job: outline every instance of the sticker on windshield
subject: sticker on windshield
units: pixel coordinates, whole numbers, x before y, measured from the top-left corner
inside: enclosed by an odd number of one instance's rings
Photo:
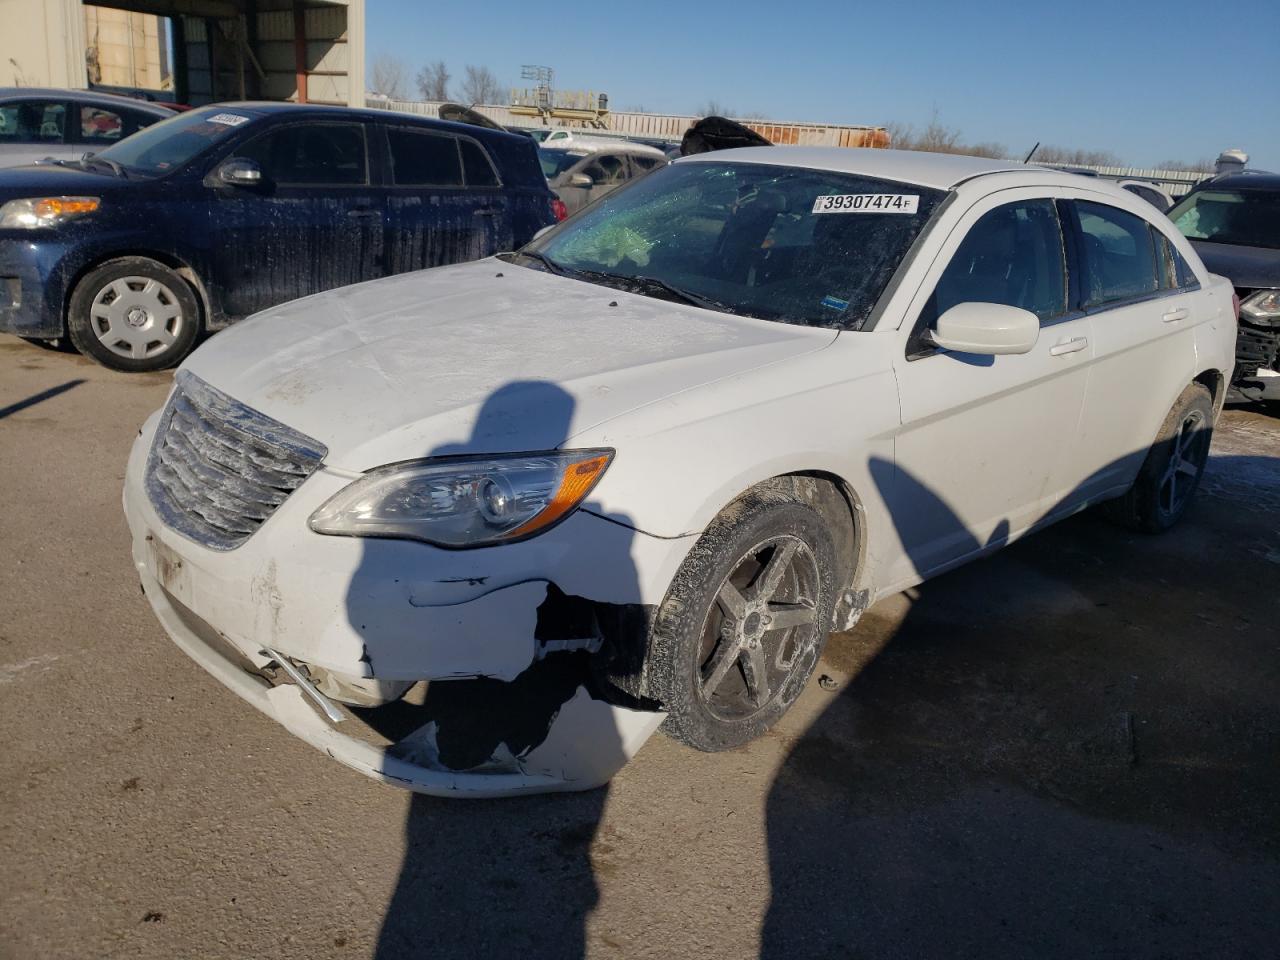
[[[220,113],[207,118],[207,122],[221,124],[231,126],[237,126],[248,121],[248,117],[238,115],[229,113]]]
[[[917,212],[919,195],[883,194],[854,194],[817,196],[811,212],[815,214],[824,213],[882,213],[913,214]]]

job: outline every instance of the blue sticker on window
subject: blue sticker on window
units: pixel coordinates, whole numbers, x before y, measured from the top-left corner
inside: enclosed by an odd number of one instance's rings
[[[844,300],[827,294],[821,301],[821,305],[839,311],[845,311],[849,306],[849,301]]]

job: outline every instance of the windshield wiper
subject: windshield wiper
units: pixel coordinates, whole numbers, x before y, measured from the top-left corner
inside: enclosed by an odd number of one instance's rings
[[[95,163],[99,163],[106,164],[113,174],[119,177],[127,178],[127,174],[124,167],[119,163],[109,158],[96,155],[87,155],[81,158],[80,163],[82,167],[87,167]]]
[[[567,275],[568,271],[555,261],[540,252],[526,251],[519,251],[518,256],[534,260],[540,263],[546,268],[548,272],[558,275]]]
[[[639,275],[618,278],[652,289],[656,288],[684,303],[720,312],[735,313],[734,309],[728,305],[707,296],[681,288],[659,278]]]

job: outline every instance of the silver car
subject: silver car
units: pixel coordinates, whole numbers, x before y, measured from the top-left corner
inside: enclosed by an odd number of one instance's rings
[[[570,215],[630,180],[666,165],[669,161],[662,151],[652,147],[620,140],[601,140],[592,141],[578,140],[564,147],[543,146],[539,148],[541,164],[550,186],[560,197]]]
[[[106,93],[60,89],[20,88],[0,88],[0,168],[28,164],[45,158],[76,159],[86,152],[100,150],[144,127],[175,114],[174,110],[159,104]]]

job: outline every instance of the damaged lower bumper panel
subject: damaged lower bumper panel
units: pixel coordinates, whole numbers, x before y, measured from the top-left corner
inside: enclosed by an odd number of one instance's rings
[[[437,723],[428,723],[390,746],[382,746],[337,730],[298,683],[271,684],[266,678],[250,672],[208,637],[156,580],[143,571],[143,588],[159,621],[176,644],[191,658],[233,692],[303,740],[347,766],[371,778],[420,793],[444,797],[492,798],[522,794],[588,790],[605,784],[634,755],[665,718],[663,713],[626,709],[595,698],[581,685],[555,712],[541,741],[518,754],[503,744],[484,762],[465,770],[450,768],[442,762]]]

